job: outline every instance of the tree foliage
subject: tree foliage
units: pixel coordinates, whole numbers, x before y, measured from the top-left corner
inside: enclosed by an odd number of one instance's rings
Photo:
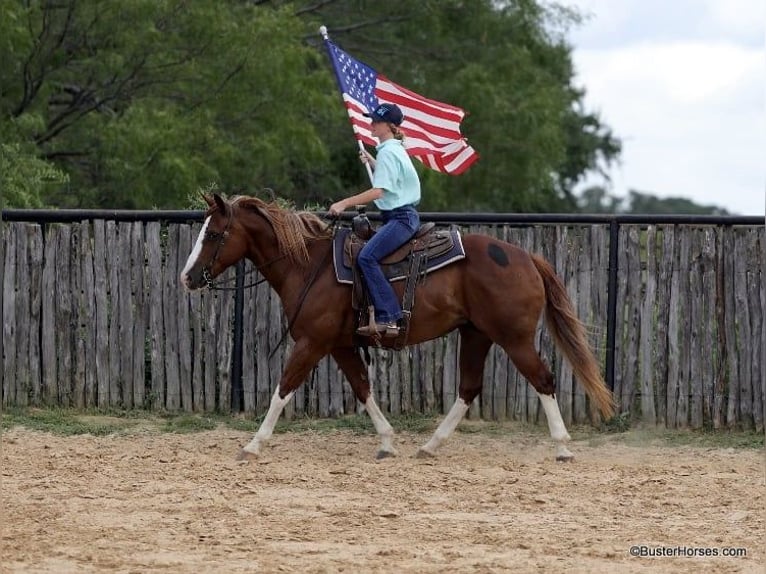
[[[620,197],[610,193],[601,186],[591,186],[582,191],[577,200],[580,211],[585,213],[606,214],[615,213],[638,214],[675,214],[698,215],[729,215],[728,211],[721,207],[713,205],[702,205],[686,198],[678,197],[671,197],[661,198],[649,193],[629,190],[629,198]]]
[[[571,51],[563,34],[578,21],[575,12],[535,0],[437,0],[373,2],[364,0],[295,1],[195,0],[14,1],[0,0],[0,125],[4,164],[15,175],[0,180],[8,204],[132,208],[186,206],[190,193],[214,180],[223,190],[255,192],[265,187],[298,203],[326,203],[367,186],[366,174],[356,159],[356,147],[317,28],[324,23],[339,46],[397,82],[427,96],[459,105],[469,112],[462,129],[482,157],[464,176],[451,177],[420,168],[424,187],[423,209],[546,211],[577,208],[571,189],[589,172],[600,169],[618,156],[621,144],[597,116],[583,109],[583,92],[574,87]],[[11,196],[8,179],[16,182]]]

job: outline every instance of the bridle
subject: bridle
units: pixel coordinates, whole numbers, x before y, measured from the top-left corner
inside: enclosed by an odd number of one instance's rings
[[[233,217],[233,213],[229,211],[227,222],[223,232],[214,232],[206,231],[206,238],[214,240],[218,239],[215,251],[210,261],[203,267],[202,276],[208,288],[212,290],[234,291],[255,286],[266,281],[265,277],[247,285],[231,287],[224,287],[216,286],[210,271],[216,262],[230,229]],[[297,318],[310,289],[317,277],[319,272],[326,264],[332,251],[332,241],[327,252],[317,266],[313,269],[300,294],[297,307],[288,321],[281,338],[270,354],[269,359],[273,356],[285,340],[288,333]],[[286,253],[275,258],[261,265],[257,266],[255,270],[248,273],[260,272],[270,265],[286,257]],[[339,220],[339,216],[334,216],[328,223],[326,229],[335,229]]]
[[[232,221],[233,215],[230,210],[226,225],[223,232],[216,232],[206,231],[206,239],[213,240],[218,240],[215,251],[211,259],[202,269],[202,277],[208,289],[212,290],[229,291],[234,291],[254,287],[266,281],[264,276],[257,280],[246,285],[230,287],[216,285],[211,273],[212,268],[217,261],[221,250],[228,236]],[[272,264],[285,258],[287,254],[283,254],[247,272],[248,275],[259,272]],[[236,281],[236,278],[224,281],[224,283],[228,283],[232,281]]]
[[[245,285],[230,287],[216,285],[215,280],[211,274],[212,268],[217,261],[221,250],[228,236],[233,217],[233,212],[229,211],[226,225],[223,232],[216,232],[206,231],[206,239],[214,240],[218,240],[215,251],[211,259],[202,269],[202,277],[207,288],[211,290],[232,291],[254,287],[266,281],[263,276],[258,280]],[[258,266],[253,270],[249,271],[246,275],[251,275],[254,273],[262,273],[262,270],[279,261],[287,257],[287,254],[283,254]],[[327,224],[327,229],[335,229],[339,219],[336,215]],[[309,283],[309,287],[315,276],[318,271],[318,267],[312,275],[312,279]],[[237,280],[235,278],[224,281],[224,283],[230,283]]]

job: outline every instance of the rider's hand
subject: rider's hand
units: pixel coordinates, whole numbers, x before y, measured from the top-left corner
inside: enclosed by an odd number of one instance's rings
[[[345,202],[341,200],[332,204],[329,209],[329,214],[333,216],[337,216],[341,214],[346,208]]]
[[[360,161],[364,164],[365,164],[369,163],[374,166],[374,158],[370,153],[365,150],[361,150],[359,151],[359,155]]]

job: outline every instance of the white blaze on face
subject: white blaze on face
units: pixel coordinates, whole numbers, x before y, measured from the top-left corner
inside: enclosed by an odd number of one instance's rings
[[[201,230],[193,249],[189,257],[181,274],[181,279],[184,284],[186,284],[186,280],[189,272],[195,264],[202,250],[203,242],[211,218],[209,215],[206,219]]]

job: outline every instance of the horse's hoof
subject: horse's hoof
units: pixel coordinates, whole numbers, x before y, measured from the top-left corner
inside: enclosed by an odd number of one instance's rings
[[[415,456],[415,458],[422,459],[430,459],[435,457],[435,454],[426,450],[423,449],[423,448],[419,448]]]
[[[383,450],[379,450],[376,455],[376,460],[381,460],[387,458],[391,458],[396,456],[396,452],[389,451]]]
[[[257,454],[241,449],[238,454],[236,458],[237,461],[242,461],[246,462],[258,459]]]
[[[559,455],[555,458],[557,462],[566,462],[564,463],[572,462],[574,459],[574,455]]]

